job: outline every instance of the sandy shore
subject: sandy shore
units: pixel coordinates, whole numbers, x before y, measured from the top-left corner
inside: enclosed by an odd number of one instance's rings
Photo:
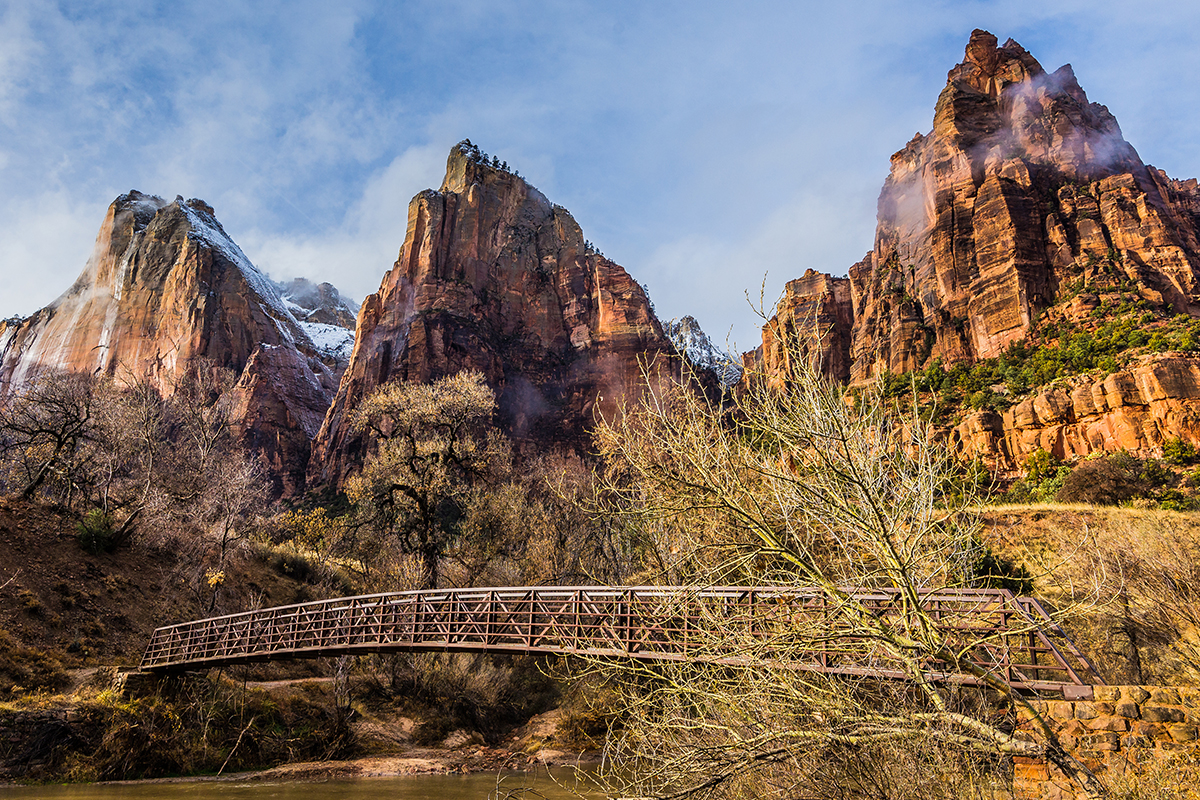
[[[263,770],[212,775],[103,782],[107,785],[123,785],[192,782],[250,782],[351,780],[361,778],[388,777],[429,774],[462,774],[492,772],[534,772],[545,769],[595,766],[600,760],[598,752],[575,754],[554,750],[543,750],[533,755],[485,746],[479,746],[457,750],[417,748],[404,754],[361,757],[352,759],[292,763]]]

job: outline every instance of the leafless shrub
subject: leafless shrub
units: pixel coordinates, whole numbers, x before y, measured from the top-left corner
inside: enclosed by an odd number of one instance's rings
[[[1009,755],[1046,757],[1094,795],[1103,792],[1089,771],[1064,750],[1046,721],[1004,682],[968,657],[988,633],[949,634],[922,602],[931,591],[972,585],[979,549],[971,486],[962,486],[959,465],[920,419],[887,406],[879,395],[868,391],[854,404],[813,371],[798,367],[783,383],[751,382],[733,420],[686,387],[649,390],[642,402],[597,431],[610,513],[623,518],[661,573],[699,587],[728,584],[782,586],[817,592],[829,611],[781,622],[770,637],[732,630],[716,617],[696,627],[718,647],[736,652],[743,664],[629,663],[616,670],[625,701],[625,729],[612,743],[612,778],[621,794],[659,797],[735,797],[773,793],[833,797],[924,796],[956,775],[997,776]],[[883,795],[848,785],[811,785],[812,753],[828,754],[817,763],[864,769],[864,786],[874,786],[907,763],[927,767],[914,796],[895,784]],[[790,668],[828,650],[906,676],[903,684],[829,677]],[[845,587],[881,587],[897,592],[894,615],[875,615]],[[932,661],[985,687],[972,689],[930,680],[925,665]],[[1032,722],[1030,739],[1011,734],[1017,713]]]
[[[1095,606],[1090,617],[1094,650],[1113,673],[1110,679],[1138,683],[1195,684],[1200,678],[1200,529],[1190,514],[1157,510],[1113,509],[1090,513],[1076,512],[1074,524],[1052,525],[1053,590],[1066,601],[1097,591],[1111,601]],[[1088,626],[1076,620],[1075,625],[1087,634]]]

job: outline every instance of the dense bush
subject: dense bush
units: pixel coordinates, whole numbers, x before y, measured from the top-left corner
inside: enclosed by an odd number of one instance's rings
[[[432,653],[407,656],[381,657],[372,684],[364,687],[365,692],[382,698],[424,719],[414,732],[414,742],[420,745],[438,745],[451,731],[462,728],[478,732],[493,743],[513,725],[522,723],[534,715],[552,707],[559,697],[559,684],[542,671],[543,662],[528,656],[515,657]]]
[[[1025,567],[1004,556],[998,555],[985,545],[980,544],[980,553],[972,569],[974,575],[973,586],[980,588],[993,588],[1006,589],[1020,595],[1033,594],[1034,584],[1032,576]]]
[[[1147,464],[1123,451],[1082,462],[1069,473],[1057,495],[1058,501],[1069,503],[1087,503],[1097,505],[1117,505],[1148,494],[1162,477],[1157,469],[1147,468]]]
[[[352,743],[351,734],[327,697],[310,697],[300,693],[276,700],[260,690],[247,690],[224,677],[202,679],[186,678],[173,680],[155,694],[126,701],[107,698],[80,708],[93,732],[89,752],[78,759],[76,778],[114,780],[249,769],[290,761],[330,759],[344,755]]]
[[[1165,442],[1163,448],[1163,460],[1178,467],[1192,464],[1197,460],[1198,455],[1196,447],[1190,443],[1184,441],[1179,437],[1172,437]]]
[[[84,550],[94,555],[112,551],[118,543],[118,532],[113,523],[112,518],[100,509],[93,509],[86,514],[83,519],[78,522],[76,527],[77,539]]]
[[[1107,374],[1116,371],[1137,351],[1200,350],[1200,321],[1184,316],[1160,321],[1157,328],[1148,333],[1143,327],[1155,318],[1140,307],[1136,299],[1116,306],[1105,307],[1105,313],[1119,315],[1089,330],[1058,324],[1048,324],[1035,329],[1027,338],[1014,343],[1000,356],[970,364],[959,362],[946,369],[939,358],[934,358],[923,368],[900,375],[883,375],[884,395],[901,399],[915,389],[930,407],[935,402],[939,407],[1002,410],[1027,393],[1058,378],[1099,370]]]
[[[1071,467],[1065,464],[1047,450],[1039,449],[1026,458],[1024,465],[1025,477],[1014,483],[1004,497],[1005,501],[1017,503],[1044,503],[1054,501],[1071,471]]]

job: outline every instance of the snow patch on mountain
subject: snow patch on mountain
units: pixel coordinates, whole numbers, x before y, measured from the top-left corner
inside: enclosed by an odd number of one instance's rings
[[[297,320],[286,307],[277,285],[253,265],[240,248],[225,232],[219,222],[208,211],[197,208],[179,197],[176,201],[188,220],[191,230],[188,236],[218,251],[241,271],[250,287],[271,309],[266,309],[271,316],[280,317],[295,324]]]
[[[668,322],[664,327],[667,336],[680,354],[697,370],[705,370],[713,372],[723,387],[730,388],[740,381],[743,371],[740,362],[729,353],[715,346],[694,317],[688,315],[679,319]]]
[[[327,282],[318,284],[304,278],[296,278],[289,281],[276,282],[277,287],[287,307],[297,320],[337,325],[342,327],[353,328],[361,305],[342,295],[337,288]]]
[[[308,336],[317,352],[323,356],[335,359],[341,362],[348,362],[354,345],[355,335],[354,331],[340,326],[320,323],[302,321],[298,323],[301,328]]]

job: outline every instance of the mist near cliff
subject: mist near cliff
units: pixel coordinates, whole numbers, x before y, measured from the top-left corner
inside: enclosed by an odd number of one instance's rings
[[[249,9],[227,2],[156,4],[135,1],[102,12],[17,0],[0,12],[0,317],[29,314],[62,292],[82,267],[107,203],[128,189],[206,199],[251,260],[280,280],[300,275],[333,283],[356,300],[375,290],[402,243],[409,197],[439,182],[449,146],[467,136],[514,166],[538,188],[571,210],[590,240],[647,286],[663,319],[693,314],[719,344],[754,345],[759,325],[744,295],[772,300],[785,282],[811,268],[840,275],[872,245],[877,199],[892,154],[917,131],[929,131],[933,103],[972,28],[983,27],[1021,42],[1051,71],[1068,61],[1092,100],[1108,105],[1142,158],[1181,178],[1200,174],[1193,141],[1200,124],[1200,84],[1182,77],[1196,74],[1200,58],[1190,32],[1200,29],[1200,7],[1169,1],[1147,9],[1115,2],[934,2],[895,4],[874,0],[841,10],[807,4],[445,3],[264,3]]]

